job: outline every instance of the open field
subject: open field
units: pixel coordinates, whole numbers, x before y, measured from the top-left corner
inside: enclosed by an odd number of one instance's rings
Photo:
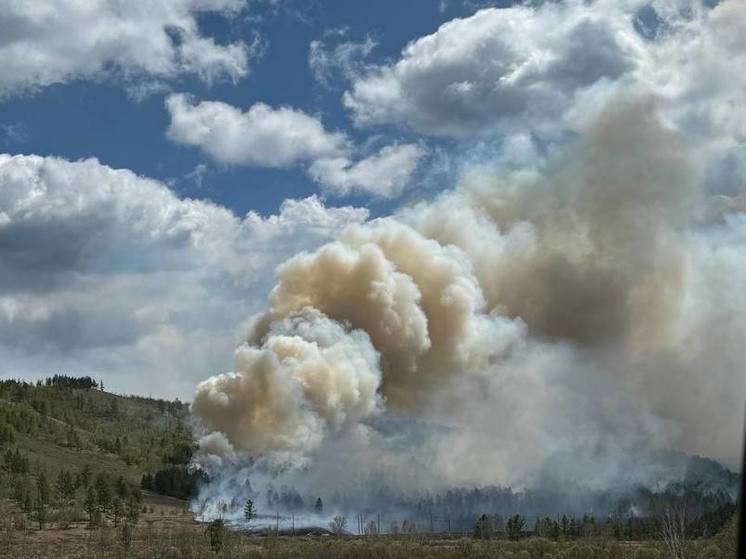
[[[90,530],[84,522],[73,523],[66,530],[53,525],[43,530],[26,522],[22,514],[7,502],[1,504],[0,537],[0,556],[21,559],[54,558],[58,559],[120,557],[142,558],[193,559],[205,557],[226,558],[261,557],[269,559],[364,559],[368,558],[403,559],[431,558],[438,559],[474,558],[479,559],[665,559],[670,557],[661,541],[630,542],[591,538],[551,541],[544,538],[530,537],[517,541],[508,541],[503,539],[475,540],[469,537],[425,534],[400,535],[358,536],[305,535],[302,529],[297,530],[298,535],[260,536],[225,530],[214,536],[206,524],[197,523],[185,507],[185,502],[161,496],[144,494],[144,511],[137,525],[128,528],[108,526]],[[730,559],[735,557],[735,518],[725,530],[714,538],[687,542],[685,559]]]

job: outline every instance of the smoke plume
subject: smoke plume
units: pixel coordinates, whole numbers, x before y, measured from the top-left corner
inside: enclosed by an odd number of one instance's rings
[[[654,483],[678,474],[661,460],[661,452],[678,451],[707,455],[734,467],[739,457],[746,379],[736,356],[745,337],[746,265],[742,250],[746,224],[735,197],[707,198],[685,141],[660,123],[653,99],[621,97],[591,121],[576,141],[530,169],[487,164],[470,169],[456,189],[387,217],[349,228],[339,239],[311,253],[300,253],[281,266],[266,311],[253,319],[245,342],[236,352],[236,372],[214,377],[199,385],[192,409],[209,435],[202,443],[202,456],[241,465],[241,456],[285,467],[284,480],[331,491],[346,483],[370,483],[374,479],[413,490],[457,485],[503,483],[525,487],[568,481],[604,488],[621,481]]]
[[[258,453],[276,450],[300,452],[319,445],[328,429],[335,431],[357,423],[379,409],[381,400],[378,392],[381,382],[378,356],[364,330],[351,330],[311,308],[307,307],[272,323],[261,346],[244,345],[236,352],[237,373],[217,376],[201,384],[193,405],[194,413],[209,419],[211,427],[225,434],[238,449]]]

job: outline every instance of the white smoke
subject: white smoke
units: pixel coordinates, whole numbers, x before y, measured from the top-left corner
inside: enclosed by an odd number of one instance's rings
[[[221,445],[220,453],[235,449],[259,454],[277,450],[301,453],[318,448],[328,431],[335,432],[358,423],[378,410],[382,404],[378,391],[381,381],[377,354],[364,330],[352,330],[326,317],[316,310],[306,307],[273,322],[261,347],[255,347],[245,344],[238,349],[236,356],[236,372],[214,377],[200,384],[192,408],[210,428],[224,435],[211,439]]]
[[[746,334],[746,225],[743,186],[714,193],[707,180],[713,163],[710,137],[698,144],[672,124],[670,107],[660,108],[661,96],[616,93],[603,103],[591,103],[575,138],[529,163],[496,162],[469,166],[455,189],[398,211],[395,215],[348,228],[339,239],[311,253],[300,253],[281,266],[266,311],[253,319],[245,345],[238,349],[236,373],[212,378],[199,386],[193,409],[208,434],[230,444],[229,476],[262,463],[290,465],[277,478],[323,492],[378,481],[413,490],[472,484],[509,484],[524,487],[550,482],[575,482],[598,488],[620,483],[658,483],[678,474],[660,456],[669,450],[709,456],[737,469],[741,451],[746,375],[739,357]],[[203,445],[199,459],[204,464],[226,454],[216,444]]]

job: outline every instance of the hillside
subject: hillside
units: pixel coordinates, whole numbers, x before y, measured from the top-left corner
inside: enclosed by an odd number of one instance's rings
[[[452,489],[445,495],[426,495],[410,503],[389,495],[400,513],[409,515],[400,527],[393,521],[386,534],[370,539],[380,528],[359,525],[357,537],[348,532],[311,539],[306,530],[265,531],[265,538],[249,531],[226,532],[221,518],[204,527],[186,509],[184,500],[193,494],[200,477],[187,469],[194,447],[188,421],[188,407],[181,402],[106,393],[94,379],[56,376],[35,384],[12,380],[0,381],[0,536],[0,556],[16,556],[23,551],[28,557],[174,556],[233,556],[261,551],[281,557],[346,556],[366,551],[372,556],[408,557],[507,556],[519,550],[523,556],[563,556],[583,548],[588,556],[661,557],[665,550],[654,515],[599,518],[559,514],[528,523],[531,502],[546,498],[538,493],[515,493],[506,488]],[[732,556],[735,528],[734,504],[721,489],[737,482],[737,477],[712,460],[688,456],[687,479],[667,493],[653,494],[644,488],[638,488],[642,501],[692,494],[697,506],[686,528],[690,553],[719,559]],[[276,518],[301,518],[304,511],[296,509],[296,500],[273,496]],[[508,522],[521,521],[517,536],[499,527],[505,519],[496,510],[511,510]],[[449,511],[447,531],[432,524],[440,519],[432,513],[444,507]],[[353,509],[330,496],[332,510]],[[243,510],[244,501],[234,498],[236,508]],[[573,513],[569,503],[559,503],[562,509]],[[283,495],[292,493],[292,488],[283,488]]]
[[[187,497],[194,489],[197,476],[185,471],[193,450],[190,430],[186,422],[188,407],[181,402],[106,393],[93,379],[55,376],[34,384],[13,380],[0,380],[0,498],[11,499],[32,518],[41,522],[64,513],[72,519],[95,521],[97,516],[125,514],[115,508],[128,509],[134,516],[142,503],[141,487],[177,497]]]

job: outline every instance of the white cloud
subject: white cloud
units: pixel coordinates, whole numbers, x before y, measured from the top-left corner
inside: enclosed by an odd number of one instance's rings
[[[205,101],[194,105],[184,94],[174,94],[167,98],[166,105],[171,117],[168,136],[175,141],[201,147],[210,157],[219,162],[233,164],[237,163],[271,167],[286,166],[305,160],[337,154],[344,149],[347,141],[343,134],[326,131],[319,119],[287,107],[274,108],[262,103],[255,104],[246,112],[223,102]]]
[[[596,0],[592,2],[570,1],[484,9],[469,17],[449,21],[432,33],[408,44],[397,61],[357,71],[342,100],[359,126],[397,124],[427,135],[462,138],[532,132],[547,140],[559,139],[568,130],[576,132],[621,90],[654,96],[668,125],[686,134],[714,157],[733,160],[733,148],[739,149],[738,159],[743,159],[746,133],[746,103],[743,96],[746,78],[732,69],[746,65],[746,49],[741,31],[746,23],[746,5],[738,0],[724,0],[711,9],[696,1]]]
[[[253,104],[245,113],[233,106],[219,101],[203,101],[195,104],[183,94],[172,94],[165,101],[171,118],[167,134],[174,141],[198,147],[217,163],[277,167],[284,167],[300,164],[306,165],[309,175],[331,193],[343,195],[358,191],[381,197],[391,197],[400,194],[409,181],[426,150],[418,144],[389,145],[366,157],[354,158],[355,146],[344,133],[327,131],[320,120],[301,111],[287,107],[274,108],[262,103]]]
[[[0,155],[0,335],[0,375],[34,376],[63,371],[103,376],[110,388],[129,391],[133,385],[155,394],[189,396],[195,380],[231,367],[231,348],[240,333],[235,329],[253,309],[256,300],[263,300],[270,285],[273,267],[291,254],[314,247],[339,233],[346,225],[366,220],[367,210],[352,207],[326,208],[316,197],[285,201],[277,215],[264,217],[252,212],[243,219],[212,203],[178,198],[160,182],[141,177],[127,170],[114,170],[93,159],[72,162],[52,157]]]
[[[340,231],[347,224],[363,222],[367,219],[367,210],[348,206],[344,207],[327,208],[315,195],[301,200],[287,199],[281,205],[279,214],[270,216],[264,217],[253,211],[249,212],[244,219],[242,226],[250,238],[268,239],[284,235],[294,234],[300,229],[306,227],[317,231],[325,236],[331,237]]]
[[[418,144],[388,145],[374,154],[364,159],[354,162],[344,157],[318,159],[309,167],[309,174],[317,181],[333,192],[339,195],[347,195],[354,191],[366,192],[384,197],[392,197],[400,194],[414,172],[421,158],[426,154],[426,150]]]
[[[344,100],[359,125],[387,123],[403,124],[419,132],[432,135],[466,137],[516,126],[535,125],[562,114],[577,92],[605,80],[617,80],[633,68],[635,53],[640,41],[629,23],[594,8],[585,8],[578,2],[570,1],[563,4],[547,3],[537,8],[522,5],[501,9],[484,9],[470,17],[447,22],[432,34],[413,41],[403,50],[401,58],[395,64],[369,68],[367,74],[354,81]]]
[[[742,171],[746,166],[746,101],[742,93],[746,87],[746,73],[733,70],[746,65],[746,49],[741,31],[746,25],[746,5],[738,0],[724,0],[711,7],[693,0],[670,2],[663,0],[597,0],[590,2],[567,0],[563,2],[484,9],[467,18],[451,20],[432,33],[408,44],[397,61],[356,71],[342,99],[358,126],[394,124],[427,135],[466,140],[504,138],[527,134],[539,139],[539,143],[561,143],[577,134],[621,92],[652,97],[666,126],[681,133],[694,149],[692,155],[703,162],[711,193],[735,194],[745,185]]]
[[[4,2],[0,15],[0,34],[3,38],[0,48],[0,97],[34,90],[53,84],[79,79],[101,79],[114,76],[126,82],[150,81],[154,78],[172,78],[181,74],[193,74],[208,83],[221,78],[236,80],[247,74],[250,46],[242,42],[221,45],[200,33],[196,17],[199,12],[213,11],[229,16],[244,8],[245,0],[173,0],[166,2],[135,0],[124,2],[108,0],[88,0],[84,2],[73,0],[32,0]]]
[[[364,68],[364,62],[378,44],[371,36],[360,42],[344,41],[331,48],[324,40],[312,40],[309,46],[309,56],[308,60],[309,66],[316,80],[323,85],[329,87],[333,84],[334,79],[339,76],[346,79],[353,79],[360,75]]]
[[[682,132],[697,149],[697,157],[707,160],[710,192],[731,194],[743,190],[746,180],[742,172],[746,165],[746,98],[743,93],[746,88],[746,73],[734,70],[746,66],[746,41],[742,32],[746,25],[746,4],[738,0],[724,0],[712,9],[705,9],[695,5],[691,12],[682,16],[680,11],[673,10],[665,3],[655,3],[665,30],[650,49],[652,61],[641,73],[640,80],[658,95],[661,111],[670,126]]]

